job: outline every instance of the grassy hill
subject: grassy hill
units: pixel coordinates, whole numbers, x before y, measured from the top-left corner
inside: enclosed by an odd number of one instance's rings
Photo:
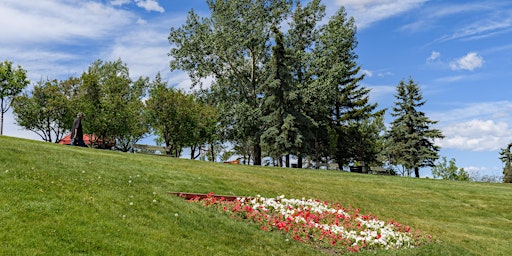
[[[377,255],[508,255],[512,250],[512,185],[505,184],[474,183],[356,174],[332,171],[305,170],[229,165],[139,154],[132,154],[75,147],[0,136],[0,255],[322,255],[322,253],[295,241],[288,241],[280,234],[261,230],[256,224],[232,219],[227,216],[168,194],[172,191],[207,193],[212,191],[218,194],[246,196],[259,195],[273,197],[284,194],[288,198],[313,198],[359,208],[364,213],[372,213],[383,220],[394,220],[432,235],[436,242],[419,248],[396,251],[378,251]],[[370,255],[376,252],[366,252],[359,255]]]

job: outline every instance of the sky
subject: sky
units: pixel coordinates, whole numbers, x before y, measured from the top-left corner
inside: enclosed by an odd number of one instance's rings
[[[379,108],[388,108],[386,123],[393,121],[390,113],[395,101],[396,87],[401,81],[411,78],[420,86],[426,104],[420,109],[432,120],[439,121],[433,128],[441,130],[446,138],[437,142],[441,147],[440,156],[456,160],[456,165],[463,168],[474,176],[502,176],[503,163],[498,159],[500,150],[512,142],[512,90],[508,89],[512,79],[512,1],[490,0],[475,1],[451,0],[324,0],[328,19],[342,6],[356,21],[358,46],[355,50],[360,65],[365,75],[362,85],[371,89],[370,100],[379,104]],[[188,90],[191,84],[186,73],[179,71],[170,71],[168,53],[171,47],[167,39],[171,27],[179,27],[184,23],[191,8],[202,16],[210,16],[205,0],[80,0],[1,0],[0,5],[0,61],[9,60],[25,69],[32,84],[40,80],[53,79],[64,80],[71,76],[78,77],[96,60],[113,61],[120,59],[127,64],[133,79],[143,76],[153,79],[159,71],[171,86]],[[40,140],[36,134],[18,127],[10,110],[4,119],[4,135]],[[428,171],[422,170],[422,176],[429,176]]]

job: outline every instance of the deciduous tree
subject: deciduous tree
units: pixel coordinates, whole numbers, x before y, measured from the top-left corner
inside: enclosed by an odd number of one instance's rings
[[[239,141],[250,142],[254,149],[254,165],[261,165],[261,150],[260,139],[263,126],[260,109],[261,103],[261,86],[265,79],[265,72],[263,68],[269,60],[270,54],[271,37],[270,24],[280,24],[289,9],[291,0],[249,0],[225,1],[207,0],[208,6],[211,12],[211,16],[202,18],[192,11],[189,14],[186,24],[179,28],[172,28],[170,33],[169,40],[173,47],[170,53],[171,59],[171,69],[180,69],[188,72],[194,84],[200,84],[201,79],[213,76],[212,92],[221,104],[224,122],[229,128],[233,130],[230,134],[233,141]]]
[[[467,181],[471,180],[469,174],[463,169],[465,168],[461,168],[459,169],[456,165],[455,160],[453,157],[448,163],[446,157],[442,157],[442,161],[440,161],[433,167],[431,171],[434,178],[440,178],[446,180]]]
[[[4,114],[10,109],[13,99],[22,92],[22,90],[31,82],[27,79],[26,72],[19,64],[17,68],[13,67],[13,63],[6,60],[0,63],[0,135],[3,135]]]
[[[71,100],[66,95],[66,83],[62,81],[52,80],[45,82],[41,81],[35,86],[31,92],[27,92],[15,98],[13,105],[13,112],[17,123],[22,127],[35,133],[41,137],[43,141],[52,142],[59,142],[65,134],[71,127],[74,115],[76,115],[73,110]]]
[[[147,85],[147,79],[141,78],[135,83],[130,79],[128,67],[120,59],[116,61],[107,61],[97,60],[89,67],[88,71],[82,74],[80,89],[77,95],[74,99],[77,103],[77,108],[86,114],[84,131],[96,134],[103,144],[110,140],[120,140],[122,144],[127,141],[134,143],[143,136],[146,130],[141,122],[142,118],[142,98],[145,94],[145,88]],[[101,147],[106,145],[98,145]]]

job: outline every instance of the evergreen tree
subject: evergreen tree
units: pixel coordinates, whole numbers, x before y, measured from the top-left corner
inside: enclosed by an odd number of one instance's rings
[[[331,134],[331,142],[332,152],[338,163],[340,169],[352,159],[362,161],[361,156],[355,155],[354,151],[358,148],[368,148],[372,145],[363,145],[352,138],[364,136],[357,127],[361,121],[377,115],[382,115],[384,111],[374,112],[378,105],[369,103],[369,89],[364,87],[360,83],[365,76],[360,72],[361,67],[356,63],[357,57],[355,50],[357,43],[355,22],[353,18],[348,18],[344,8],[341,8],[321,29],[318,43],[314,50],[315,54],[315,66],[318,79],[315,80],[315,87],[323,93],[321,101],[326,107],[324,117],[330,120],[329,130]]]
[[[392,123],[387,135],[387,153],[390,163],[396,165],[402,165],[407,171],[409,177],[414,170],[415,177],[419,177],[419,169],[423,167],[435,167],[434,163],[439,157],[438,152],[441,148],[436,145],[434,140],[444,138],[440,130],[430,128],[438,121],[432,121],[424,113],[418,109],[426,103],[423,99],[419,86],[410,78],[407,84],[402,80],[397,87],[396,101],[391,114],[395,119]]]
[[[296,8],[291,17],[290,28],[286,36],[286,42],[290,59],[290,70],[292,73],[292,84],[297,97],[293,104],[296,110],[303,115],[309,117],[296,124],[300,132],[303,137],[301,145],[292,153],[298,156],[297,167],[302,168],[303,157],[315,155],[314,160],[320,159],[323,152],[327,152],[329,142],[326,122],[323,110],[326,104],[319,104],[322,95],[314,86],[315,73],[311,63],[314,59],[313,49],[319,35],[318,22],[322,20],[325,15],[325,6],[320,3],[320,0],[312,0],[303,8],[299,0],[296,3]]]
[[[506,149],[502,148],[500,152],[500,157],[499,157],[505,165],[503,169],[503,174],[504,174],[503,178],[503,182],[506,183],[512,183],[512,155],[510,151],[512,147],[512,143],[510,143]]]
[[[309,117],[299,110],[297,102],[299,94],[292,81],[292,74],[290,70],[290,58],[285,48],[283,33],[274,26],[273,29],[275,36],[275,45],[273,49],[272,61],[269,69],[270,73],[263,89],[265,96],[263,106],[262,106],[265,124],[265,130],[262,134],[262,141],[268,148],[272,156],[277,159],[279,166],[283,166],[281,160],[283,155],[297,152],[302,146],[304,142],[304,137],[299,127],[299,124],[312,123]],[[289,159],[286,166],[289,167]]]

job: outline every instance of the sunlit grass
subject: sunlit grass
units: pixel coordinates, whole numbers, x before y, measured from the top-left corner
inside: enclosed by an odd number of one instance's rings
[[[0,136],[0,215],[2,230],[0,234],[0,255],[66,255],[73,254],[96,255],[311,255],[324,253],[292,241],[287,241],[280,235],[262,231],[259,226],[248,222],[234,220],[223,214],[209,210],[167,193],[171,191],[205,193],[212,192],[227,195],[258,195],[273,197],[283,194],[290,198],[315,198],[358,208],[363,212],[373,214],[384,220],[391,219],[433,235],[435,243],[423,247],[391,252],[379,251],[379,255],[506,255],[512,250],[512,207],[509,202],[512,197],[512,187],[508,184],[473,183],[355,174],[326,171],[305,170],[226,165],[157,156],[132,154],[73,147]]]

